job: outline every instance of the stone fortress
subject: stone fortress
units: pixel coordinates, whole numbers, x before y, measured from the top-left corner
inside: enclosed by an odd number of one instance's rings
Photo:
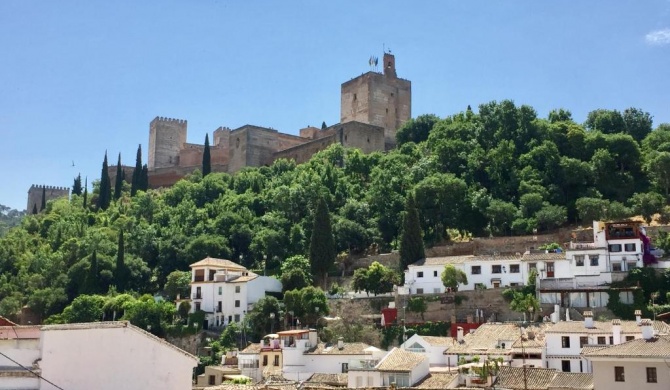
[[[31,213],[34,207],[39,211],[41,207],[43,194],[46,202],[62,197],[68,197],[70,190],[68,187],[61,187],[41,185],[32,185],[28,191],[28,198],[26,212]]]
[[[281,158],[291,159],[299,163],[309,160],[312,155],[335,143],[339,143],[346,147],[358,148],[365,153],[388,150],[394,147],[396,131],[406,121],[411,118],[411,82],[397,77],[394,56],[385,52],[383,60],[383,73],[370,71],[341,85],[341,108],[340,123],[323,129],[308,127],[299,130],[299,135],[292,135],[270,128],[251,125],[245,125],[236,129],[220,127],[214,131],[210,148],[212,171],[234,173],[245,167],[266,166]],[[204,145],[187,143],[187,120],[157,117],[150,122],[148,157],[149,187],[156,188],[171,185],[186,175],[201,167]],[[110,180],[114,180],[116,166],[109,166]],[[133,167],[124,167],[126,177],[130,177],[128,170]]]
[[[220,127],[214,131],[210,144],[211,167],[213,172],[234,173],[246,167],[268,166],[280,158],[291,159],[298,163],[306,162],[316,153],[335,143],[358,149],[365,153],[394,149],[396,132],[411,116],[411,81],[397,77],[394,56],[390,53],[384,53],[382,64],[383,72],[369,71],[341,85],[341,107],[340,122],[324,129],[308,127],[299,130],[299,135],[283,133],[275,129],[252,125],[245,125],[236,129]],[[157,117],[149,125],[148,170],[150,188],[169,187],[196,169],[201,169],[204,145],[187,143],[187,120]],[[32,185],[28,194],[28,212],[32,210],[34,203],[40,209],[43,186]],[[69,195],[69,189],[58,187],[46,187],[46,201]],[[132,177],[134,166],[122,166],[127,181]],[[117,167],[110,164],[108,169],[110,180],[114,184]]]

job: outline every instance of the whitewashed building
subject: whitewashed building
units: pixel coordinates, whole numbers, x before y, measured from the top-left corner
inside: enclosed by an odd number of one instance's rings
[[[448,348],[454,345],[456,341],[451,337],[425,336],[414,334],[403,343],[399,348],[412,352],[424,354],[428,358],[430,367],[447,367],[448,365],[447,359],[444,353]]]
[[[428,359],[424,354],[411,352],[398,348],[393,348],[390,352],[386,353],[382,358],[376,361],[369,361],[364,364],[349,364],[348,379],[348,388],[356,388],[389,387],[394,384],[397,387],[410,387],[423,380],[429,376],[430,372]]]
[[[201,310],[206,313],[205,321],[203,328],[216,328],[224,326],[232,322],[241,322],[255,303],[265,296],[266,292],[281,292],[282,286],[280,281],[273,277],[260,276],[248,270],[244,267],[229,260],[212,258],[208,257],[191,265],[191,296],[187,300],[191,302],[191,312]],[[185,299],[177,299],[177,307],[181,302]]]
[[[0,389],[38,389],[40,384],[39,378],[35,375],[20,366],[25,367],[33,371],[37,374],[41,374],[39,363],[41,355],[40,344],[41,332],[39,326],[0,326],[0,363]]]

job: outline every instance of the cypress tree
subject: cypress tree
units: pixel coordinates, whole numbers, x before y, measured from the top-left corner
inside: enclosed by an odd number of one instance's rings
[[[118,158],[116,174],[115,182],[114,195],[114,199],[117,200],[119,199],[121,195],[124,177],[124,173],[122,169],[121,162],[121,155],[119,152]]]
[[[126,290],[127,282],[127,277],[128,273],[125,263],[124,234],[122,229],[119,233],[117,252],[116,267],[114,273],[114,278],[117,291],[122,292]]]
[[[309,251],[309,256],[312,274],[321,281],[322,285],[325,286],[327,272],[334,263],[336,256],[336,252],[335,245],[329,213],[327,204],[323,198],[319,198],[314,216],[312,233]]]
[[[111,200],[112,193],[111,192],[111,185],[108,172],[108,167],[107,154],[105,151],[105,155],[102,167],[100,183],[100,192],[98,198],[97,205],[98,209],[105,210],[109,207]]]
[[[72,194],[75,195],[81,195],[82,193],[81,178],[79,173],[78,175],[74,180],[73,186],[72,189]]]
[[[138,189],[143,191],[147,191],[148,189],[149,182],[148,177],[148,168],[146,164],[144,164],[141,170],[140,178],[139,181],[139,185]]]
[[[399,251],[400,261],[400,274],[404,276],[404,271],[408,265],[413,263],[421,259],[425,258],[424,246],[421,234],[421,229],[418,212],[413,195],[409,194],[406,202],[402,233]]]
[[[140,186],[141,177],[142,173],[142,159],[141,144],[138,146],[136,158],[136,162],[132,177],[131,184],[131,196],[134,196],[138,190]]]
[[[33,216],[34,215],[38,214],[37,206],[36,203],[34,203],[32,211]]]
[[[322,130],[324,130],[328,127],[327,126],[325,122],[326,121],[323,121],[321,127]]]
[[[46,189],[47,188],[43,187],[41,203],[40,211],[43,211],[46,207]]]
[[[99,269],[97,258],[97,251],[94,250],[91,256],[90,261],[89,269],[85,281],[85,287],[84,292],[89,294],[93,294],[97,293],[99,289],[98,284]]]
[[[207,175],[211,172],[211,162],[210,149],[208,135],[207,133],[206,135],[202,162],[202,171],[203,177]]]
[[[85,183],[83,197],[83,208],[86,208],[87,204],[88,191],[87,184],[87,176],[85,179]]]

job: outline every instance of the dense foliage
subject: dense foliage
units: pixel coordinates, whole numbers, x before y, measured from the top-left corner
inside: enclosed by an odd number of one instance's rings
[[[334,145],[301,165],[282,159],[267,167],[245,169],[232,176],[220,173],[194,174],[169,189],[146,191],[146,169],[139,150],[129,191],[125,185],[117,201],[110,196],[110,183],[95,182],[92,194],[85,183],[82,195],[47,203],[45,211],[24,217],[20,225],[0,238],[0,314],[12,317],[28,304],[44,318],[59,313],[80,294],[105,294],[112,285],[141,295],[161,292],[173,271],[188,271],[188,265],[207,256],[231,259],[255,270],[278,271],[283,260],[295,255],[309,256],[317,202],[322,199],[328,213],[336,253],[358,254],[374,247],[384,252],[398,247],[407,197],[412,193],[417,213],[421,239],[428,247],[450,239],[447,231],[468,232],[474,235],[509,235],[551,229],[571,221],[624,217],[635,211],[648,217],[665,205],[670,188],[670,125],[662,125],[652,132],[651,116],[639,110],[613,111],[600,109],[591,113],[585,126],[575,123],[567,110],[552,111],[548,119],[538,118],[534,108],[505,101],[480,104],[478,112],[470,110],[442,119],[432,116],[416,118],[399,131],[399,148],[387,153],[364,154]],[[170,294],[180,289],[176,276]],[[298,287],[304,275],[292,275]],[[336,271],[328,255],[328,272]],[[321,264],[315,277],[320,278],[325,266]],[[125,267],[122,273],[116,270],[117,263]]]

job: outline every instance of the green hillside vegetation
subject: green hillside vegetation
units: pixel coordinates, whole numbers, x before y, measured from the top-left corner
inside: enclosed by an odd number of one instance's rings
[[[282,159],[267,167],[245,169],[232,176],[224,173],[194,174],[168,189],[143,192],[125,184],[118,199],[109,198],[110,186],[95,183],[93,193],[50,202],[42,213],[26,216],[19,225],[0,238],[0,314],[12,318],[27,304],[43,319],[59,313],[79,295],[107,294],[111,287],[119,293],[131,292],[137,296],[162,292],[170,272],[189,270],[188,265],[207,256],[230,259],[260,272],[277,273],[283,260],[296,255],[309,256],[315,209],[322,198],[328,211],[337,253],[362,254],[372,246],[384,251],[398,249],[408,195],[412,193],[425,246],[447,243],[450,231],[466,232],[476,236],[523,234],[553,229],[571,222],[623,218],[634,213],[648,217],[664,210],[670,188],[670,125],[662,125],[652,132],[651,115],[638,109],[593,111],[584,125],[573,122],[569,111],[555,110],[545,119],[538,118],[534,108],[505,101],[480,105],[478,114],[470,109],[443,119],[430,115],[417,117],[398,132],[399,147],[388,153],[365,154],[334,145],[301,165]]]

